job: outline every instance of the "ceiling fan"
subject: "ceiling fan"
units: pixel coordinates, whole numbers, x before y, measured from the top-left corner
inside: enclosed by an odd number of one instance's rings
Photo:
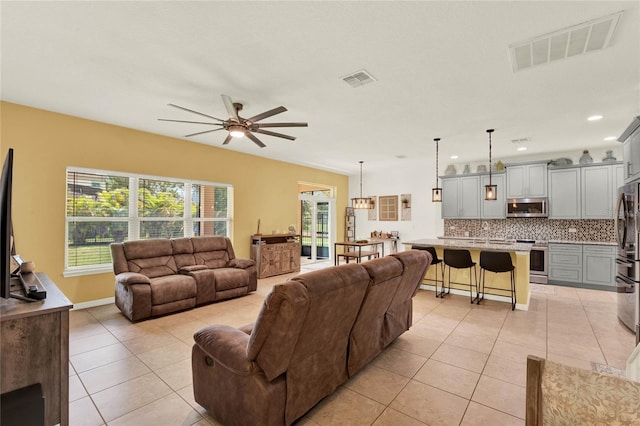
[[[253,134],[257,133],[286,139],[294,141],[295,137],[267,130],[264,128],[283,127],[307,127],[309,123],[299,122],[269,123],[257,123],[264,119],[286,111],[288,110],[284,106],[277,107],[249,118],[240,117],[239,113],[243,108],[242,103],[234,103],[228,95],[221,95],[224,104],[229,115],[228,120],[223,120],[213,116],[170,103],[168,105],[173,107],[218,121],[216,122],[192,121],[160,118],[157,120],[164,121],[211,125],[220,127],[209,130],[188,134],[184,137],[189,137],[221,130],[227,130],[229,133],[222,144],[228,144],[234,138],[239,138],[245,136],[263,149],[266,145]]]

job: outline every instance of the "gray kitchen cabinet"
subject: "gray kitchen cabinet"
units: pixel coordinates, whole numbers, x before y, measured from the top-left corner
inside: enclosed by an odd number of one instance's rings
[[[497,185],[497,200],[493,201],[488,201],[484,199],[484,186],[489,184],[489,176],[485,175],[481,176],[480,183],[481,214],[481,218],[486,219],[504,219],[506,216],[506,191],[505,174],[492,175],[492,184]]]
[[[618,140],[623,143],[624,171],[624,176],[625,182],[629,182],[639,177],[640,177],[640,116],[637,116],[623,133]]]
[[[613,218],[614,204],[614,188],[613,177],[614,171],[612,166],[608,165],[601,165],[581,168],[581,217],[584,219],[609,219]]]
[[[586,284],[610,286],[615,289],[616,263],[616,246],[592,245],[583,245],[583,282]]]
[[[446,178],[442,179],[443,196],[442,209],[442,218],[460,218],[475,219],[480,218],[480,201],[481,197],[480,190],[480,182],[478,174],[473,176],[464,176],[452,178]]]
[[[582,245],[578,244],[571,244],[549,243],[548,279],[550,283],[558,282],[563,283],[573,283],[578,284],[582,282],[583,264]]]
[[[448,178],[446,179],[442,179],[442,209],[441,211],[443,219],[459,218],[459,182],[458,178]]]
[[[540,163],[515,165],[508,165],[506,168],[507,194],[507,198],[534,198],[547,196],[547,161]]]
[[[614,203],[617,199],[617,189],[624,185],[624,165],[622,164],[617,164],[613,166],[614,168],[614,186],[613,190],[614,198]]]
[[[581,219],[581,176],[580,167],[575,168],[555,169],[549,169],[549,219]]]

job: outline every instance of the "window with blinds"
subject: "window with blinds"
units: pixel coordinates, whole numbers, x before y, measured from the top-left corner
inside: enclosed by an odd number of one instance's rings
[[[230,236],[232,189],[230,185],[134,175],[124,175],[119,173],[69,168],[67,173],[66,244],[65,276],[81,275],[87,273],[111,270],[111,257],[109,245],[113,242],[158,238],[173,238],[189,236],[210,235]]]

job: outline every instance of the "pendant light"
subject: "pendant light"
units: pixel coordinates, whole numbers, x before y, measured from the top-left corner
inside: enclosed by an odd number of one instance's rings
[[[372,209],[373,207],[371,198],[362,198],[362,169],[363,161],[359,161],[360,165],[360,198],[351,198],[352,204],[353,209]]]
[[[439,159],[438,144],[440,140],[440,138],[435,138],[434,140],[436,143],[436,169],[435,167],[436,175],[436,183],[434,188],[432,188],[432,202],[442,202],[442,188],[438,186],[438,182],[439,176],[438,178],[439,166]]]
[[[494,129],[487,129],[486,131],[489,135],[489,184],[485,186],[485,200],[490,201],[497,201],[497,185],[492,185],[492,161],[491,156],[492,152],[491,137],[492,132],[494,132]]]

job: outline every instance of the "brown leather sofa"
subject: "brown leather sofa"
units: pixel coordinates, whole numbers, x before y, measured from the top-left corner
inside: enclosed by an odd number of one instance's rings
[[[192,369],[195,400],[209,411],[213,418],[225,425],[290,425],[371,361],[412,324],[412,300],[432,259],[428,251],[410,250],[360,264],[341,265],[297,276],[282,284],[276,285],[266,297],[256,322],[239,328],[222,325],[214,325],[203,328],[194,335],[195,343],[192,352]]]
[[[142,240],[110,244],[115,274],[115,303],[125,316],[133,321],[186,309],[202,304],[242,296],[257,289],[257,274],[254,260],[236,258],[231,242],[228,238],[217,236],[204,236],[188,238]]]

